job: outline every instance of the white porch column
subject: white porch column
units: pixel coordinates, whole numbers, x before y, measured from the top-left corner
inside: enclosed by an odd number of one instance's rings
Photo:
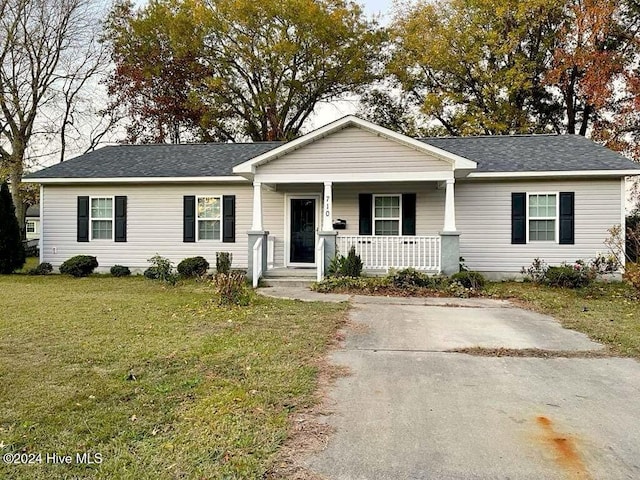
[[[445,205],[444,218],[444,225],[443,232],[455,232],[456,230],[455,200],[454,189],[455,179],[447,179],[446,182]]]
[[[332,231],[333,229],[332,197],[332,182],[324,182],[324,192],[323,211],[322,216],[323,214],[322,226],[321,231]]]
[[[261,182],[253,182],[254,189],[253,196],[253,210],[252,225],[251,230],[256,232],[263,230],[262,202],[261,193]]]

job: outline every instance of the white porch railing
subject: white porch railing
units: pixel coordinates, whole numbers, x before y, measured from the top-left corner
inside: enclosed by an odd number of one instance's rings
[[[337,247],[340,254],[346,256],[353,245],[356,252],[361,257],[364,270],[387,270],[391,268],[414,268],[418,270],[424,270],[441,272],[441,240],[439,236],[345,236],[337,235]]]
[[[260,236],[253,246],[253,261],[252,282],[253,288],[256,288],[263,273],[262,264],[263,266],[263,238]]]
[[[317,281],[319,282],[324,279],[325,271],[325,238],[320,238],[317,245],[316,250],[317,275]]]

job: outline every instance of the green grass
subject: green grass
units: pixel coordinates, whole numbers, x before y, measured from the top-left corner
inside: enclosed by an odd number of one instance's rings
[[[33,268],[37,267],[39,264],[39,258],[37,257],[27,257],[26,261],[22,268],[15,273],[26,273]]]
[[[325,354],[344,315],[346,305],[314,304],[256,297],[251,307],[223,309],[212,304],[209,284],[192,282],[169,287],[137,277],[122,279],[101,276],[79,279],[58,276],[34,277],[15,275],[0,278],[0,453],[17,452],[72,454],[86,452],[102,454],[103,462],[97,466],[40,464],[16,466],[0,463],[0,478],[117,478],[121,479],[204,478],[261,478],[288,433],[290,413],[314,404],[317,384],[317,361]]]
[[[540,312],[551,315],[558,319],[564,327],[583,332],[591,338],[608,346],[612,352],[618,355],[640,358],[640,300],[627,283],[596,283],[589,287],[574,290],[552,287],[530,283],[504,282],[487,285],[487,293],[496,297],[520,300],[526,306]]]

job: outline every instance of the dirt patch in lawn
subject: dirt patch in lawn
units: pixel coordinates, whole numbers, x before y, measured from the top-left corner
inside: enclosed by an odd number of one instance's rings
[[[333,431],[332,427],[326,423],[326,418],[333,413],[329,392],[336,380],[350,375],[350,371],[346,366],[332,365],[326,356],[315,365],[318,370],[316,398],[316,403],[309,407],[302,409],[291,417],[289,434],[272,465],[264,478],[268,480],[284,479],[291,480],[325,480],[325,478],[310,470],[303,464],[303,459],[315,452],[320,451],[325,448]],[[368,326],[350,321],[346,312],[343,327],[335,333],[333,341],[332,350],[341,348],[345,338],[346,330],[359,332],[366,331]]]

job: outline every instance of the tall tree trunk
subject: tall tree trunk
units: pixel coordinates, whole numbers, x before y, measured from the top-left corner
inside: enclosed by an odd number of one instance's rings
[[[581,125],[579,132],[579,135],[584,136],[586,136],[586,134],[591,115],[593,109],[591,105],[587,104],[584,109]]]
[[[9,175],[11,192],[15,210],[16,217],[20,228],[22,238],[25,239],[25,206],[22,193],[20,189],[20,186],[22,178],[22,172],[21,163],[18,165],[14,165]]]

